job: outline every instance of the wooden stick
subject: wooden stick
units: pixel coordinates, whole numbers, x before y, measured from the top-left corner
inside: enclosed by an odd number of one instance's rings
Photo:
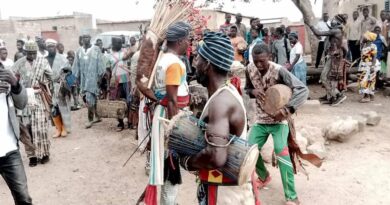
[[[149,78],[148,87],[150,89],[154,81],[155,73],[156,75],[157,66],[164,52],[165,51],[161,50],[160,49],[158,57],[156,61],[151,74]],[[165,40],[162,46],[163,50],[166,46],[167,42]]]

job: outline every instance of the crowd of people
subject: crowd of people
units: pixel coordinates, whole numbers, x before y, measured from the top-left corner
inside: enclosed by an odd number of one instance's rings
[[[347,61],[347,65],[357,66],[359,71],[358,78],[359,93],[363,96],[359,102],[366,103],[374,100],[374,92],[379,88],[389,79],[389,67],[387,64],[387,60],[389,33],[389,24],[390,16],[388,11],[382,10],[380,13],[380,21],[370,15],[370,11],[366,6],[362,10],[362,18],[359,11],[353,11],[352,15],[352,19],[348,22],[348,14],[342,14],[338,17],[342,23],[337,30],[328,26],[333,23],[329,20],[329,13],[324,13],[322,19],[313,28],[317,30],[318,36],[322,36],[318,45],[318,49],[315,67],[318,68],[324,52],[325,60],[324,70],[321,77],[321,81],[325,82],[331,66],[339,63],[332,62],[341,62],[342,66],[346,66],[336,56],[342,55],[343,61]],[[334,80],[334,92],[329,92],[328,96],[325,96],[319,100],[336,104],[347,99],[341,93],[346,87],[346,72],[341,76],[343,83],[335,83],[341,79]],[[327,42],[325,36],[329,36],[329,39],[334,38],[338,38],[339,44],[334,46],[331,40]],[[329,91],[332,86],[328,83]]]
[[[219,171],[217,177],[215,170],[226,165],[227,156],[228,142],[231,134],[258,145],[260,150],[271,133],[274,140],[274,150],[281,175],[286,205],[300,205],[295,188],[294,177],[296,170],[294,158],[289,157],[294,150],[288,142],[295,138],[292,116],[308,98],[309,91],[306,85],[307,65],[303,57],[305,53],[297,32],[291,31],[290,27],[265,28],[258,18],[251,19],[249,29],[243,24],[241,14],[235,15],[236,23],[231,22],[232,14],[226,14],[224,23],[217,32],[206,29],[193,35],[190,24],[180,21],[170,26],[167,31],[165,52],[157,63],[153,86],[149,88],[137,74],[138,63],[142,41],[132,37],[128,46],[123,37],[113,37],[110,48],[104,48],[101,39],[93,43],[89,34],[81,35],[79,41],[80,47],[75,51],[69,50],[66,54],[64,45],[52,39],[16,40],[17,51],[13,60],[9,59],[6,45],[0,45],[0,116],[2,120],[0,127],[0,172],[10,188],[16,204],[33,204],[28,192],[26,176],[18,147],[19,139],[24,145],[30,168],[50,161],[50,150],[49,123],[55,126],[54,138],[66,137],[72,130],[71,111],[80,109],[83,105],[88,109],[85,128],[89,128],[102,121],[96,106],[100,100],[126,101],[127,113],[118,118],[117,132],[124,130],[126,117],[128,128],[137,130],[139,144],[145,144],[144,139],[149,138],[147,161],[149,180],[144,196],[148,204],[155,204],[155,190],[161,186],[161,204],[174,205],[182,179],[179,166],[188,171],[198,171],[200,181],[197,195],[200,204],[258,204],[259,200],[257,189],[265,186],[272,180],[260,155],[257,161],[254,178],[242,186],[228,186],[231,179]],[[352,64],[358,64],[360,73],[358,80],[363,103],[373,101],[377,80],[387,78],[387,45],[390,16],[386,11],[381,11],[381,22],[370,16],[366,7],[360,20],[358,11],[352,12],[353,20],[349,22],[347,14],[337,14],[330,22],[327,12],[316,26],[305,22],[319,39],[318,51],[315,67],[319,67],[324,52],[326,61],[320,78],[327,94],[319,100],[335,106],[346,100],[344,93],[347,83],[347,68]],[[188,83],[194,80],[207,89],[209,98],[199,118],[208,124],[205,135],[208,139],[207,147],[195,155],[181,156],[164,146],[164,129],[159,118],[171,119],[181,111],[188,109],[191,101]],[[271,114],[264,110],[265,90],[277,84],[287,85],[292,91],[292,97],[284,107]],[[247,115],[242,97],[242,91],[256,100],[256,120],[248,134]],[[240,77],[232,74],[232,66],[236,61],[245,69],[246,83],[242,90]]]
[[[387,55],[388,51],[387,47],[389,38],[389,27],[390,15],[388,11],[380,11],[380,21],[370,15],[370,10],[365,6],[361,11],[363,18],[359,18],[360,12],[355,10],[352,14],[353,19],[348,22],[348,14],[338,14],[330,21],[328,13],[323,13],[322,19],[315,25],[310,25],[313,32],[318,38],[318,47],[315,62],[313,62],[314,67],[318,68],[323,64],[323,70],[321,76],[321,82],[327,91],[327,95],[319,99],[322,103],[336,106],[345,101],[346,97],[343,93],[346,89],[348,81],[348,68],[351,66],[357,66],[359,72],[358,76],[359,92],[362,96],[360,102],[366,103],[374,100],[374,92],[383,85],[389,77],[389,66],[387,64]],[[283,25],[279,27],[265,28],[258,18],[254,18],[250,20],[250,28],[247,29],[241,22],[242,18],[242,14],[237,14],[235,23],[231,22],[232,14],[225,14],[225,24],[220,26],[220,31],[228,35],[235,50],[235,60],[247,65],[252,62],[252,50],[254,45],[264,43],[270,47],[273,61],[284,66],[289,70],[299,79],[306,84],[308,66],[304,59],[304,49],[301,42],[305,39],[299,39],[298,33]]]

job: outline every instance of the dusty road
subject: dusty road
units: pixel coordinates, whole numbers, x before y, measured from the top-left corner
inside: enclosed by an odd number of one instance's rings
[[[115,132],[116,121],[106,119],[101,123],[88,130],[83,128],[86,116],[86,109],[73,113],[73,133],[66,138],[52,140],[52,153],[50,163],[32,168],[28,167],[28,162],[24,156],[24,159],[30,193],[35,205],[104,205],[133,204],[144,189],[147,179],[144,173],[144,165],[145,157],[137,154],[124,169],[122,165],[129,155],[135,148],[134,131],[126,130],[120,133]],[[333,142],[327,146],[328,156],[322,167],[318,169],[311,166],[306,167],[310,174],[309,181],[301,172],[296,177],[296,186],[299,197],[303,205],[386,205],[390,204],[390,159],[390,99],[379,94],[375,102],[368,104],[361,104],[357,102],[357,95],[349,93],[349,100],[337,108],[322,106],[320,110],[310,113],[298,113],[296,120],[298,126],[311,125],[322,127],[333,120],[338,116],[346,116],[370,110],[377,111],[383,117],[380,125],[376,127],[366,127],[365,131],[353,136],[348,142],[342,143]],[[267,189],[261,191],[262,205],[284,205],[284,200],[279,170],[268,165],[273,179]],[[195,178],[187,173],[184,176],[184,183],[180,188],[180,193],[178,201],[179,205],[192,205],[196,204],[195,194],[196,190]],[[13,203],[11,195],[4,181],[0,178],[0,205],[12,205]],[[319,97],[318,87],[313,87],[312,97]],[[21,154],[25,156],[24,149],[21,147]]]

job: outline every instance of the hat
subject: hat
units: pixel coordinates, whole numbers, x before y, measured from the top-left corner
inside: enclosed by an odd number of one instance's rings
[[[36,42],[31,40],[28,40],[25,44],[25,50],[28,51],[38,51],[38,46]]]
[[[80,36],[91,36],[91,29],[82,29],[80,33]]]
[[[57,45],[57,41],[53,39],[47,39],[45,42],[47,47],[48,46],[53,45],[56,46]]]
[[[372,41],[376,40],[377,36],[378,35],[372,32],[366,31],[368,32],[364,33],[364,35],[363,35],[365,39],[369,40],[367,41]]]
[[[40,36],[35,36],[35,41],[37,42],[41,40],[45,41],[44,40],[44,38]]]
[[[345,24],[346,22],[346,20],[345,15],[341,14],[339,14],[334,17],[335,19],[336,20],[342,24]]]
[[[231,66],[234,60],[234,50],[229,39],[224,33],[209,32],[204,35],[203,42],[200,46],[198,52],[202,57],[208,60],[208,61],[219,69],[226,71],[230,71]]]
[[[293,37],[297,39],[298,39],[298,34],[296,32],[292,32],[287,36],[289,37]]]
[[[186,37],[189,36],[190,33],[192,29],[191,25],[183,21],[180,21],[173,24],[168,27],[166,37],[167,41],[176,41]]]

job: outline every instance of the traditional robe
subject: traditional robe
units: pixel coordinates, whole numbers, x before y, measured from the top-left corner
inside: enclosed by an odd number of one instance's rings
[[[63,74],[62,69],[66,67],[70,67],[70,66],[66,58],[62,55],[57,53],[54,58],[53,65],[52,63],[51,68],[53,72],[53,88],[54,92],[53,97],[53,105],[58,105],[59,110],[60,110],[62,121],[65,125],[66,131],[70,132],[71,130],[71,120],[70,99],[70,93],[64,93],[64,89],[61,89],[61,78]]]
[[[45,102],[42,96],[39,92],[43,91],[32,88],[39,87],[39,84],[47,84],[52,81],[52,77],[53,73],[47,60],[42,57],[37,57],[30,65],[25,56],[16,62],[12,67],[12,69],[20,79],[20,83],[27,89],[28,97],[28,103],[25,109],[21,110],[17,110],[17,115],[20,119],[22,124],[28,128],[36,149],[35,150],[27,149],[26,150],[28,157],[36,157],[41,160],[45,156],[49,156],[50,142],[48,136],[48,113],[51,111],[45,106]]]
[[[80,83],[80,87],[82,94],[86,96],[87,105],[92,106],[96,105],[97,96],[99,95],[99,88],[98,83],[105,72],[105,65],[103,57],[103,54],[97,46],[93,46],[85,50],[83,47],[82,47],[77,50],[72,70],[74,75],[78,78]]]

